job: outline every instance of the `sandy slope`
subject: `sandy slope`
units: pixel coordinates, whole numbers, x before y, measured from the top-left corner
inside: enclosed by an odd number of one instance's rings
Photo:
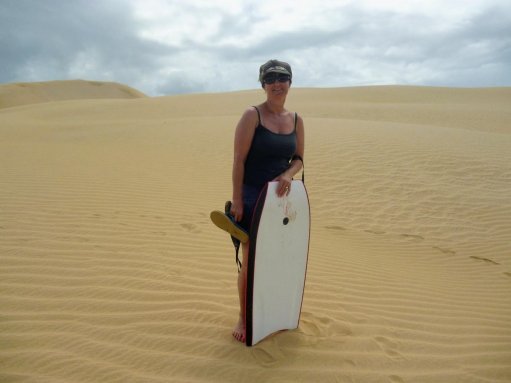
[[[251,349],[233,341],[229,333],[237,317],[236,270],[231,241],[208,221],[209,210],[222,207],[229,195],[233,127],[244,108],[262,100],[261,90],[215,95],[194,95],[126,100],[92,99],[19,106],[0,110],[0,382],[484,382],[511,382],[511,89],[466,89],[395,87],[362,88],[292,90],[288,104],[306,119],[306,181],[311,199],[313,224],[307,283],[300,329],[269,338]]]
[[[22,83],[0,84],[0,109],[21,105],[58,101],[81,99],[126,99],[146,97],[144,94],[134,89],[122,84],[110,82],[104,82],[77,80],[66,80],[64,81],[58,81],[31,83]]]

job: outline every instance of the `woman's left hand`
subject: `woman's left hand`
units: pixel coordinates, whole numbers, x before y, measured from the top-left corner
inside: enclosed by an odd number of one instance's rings
[[[285,174],[286,173],[282,174],[273,180],[279,182],[279,183],[276,190],[278,197],[282,197],[289,194],[291,188],[291,184],[292,178]]]

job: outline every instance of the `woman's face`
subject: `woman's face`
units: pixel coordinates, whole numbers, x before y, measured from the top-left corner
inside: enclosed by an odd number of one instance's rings
[[[291,83],[291,79],[289,75],[277,73],[270,73],[264,77],[263,81],[263,85],[268,97],[279,97],[286,96],[290,87]]]

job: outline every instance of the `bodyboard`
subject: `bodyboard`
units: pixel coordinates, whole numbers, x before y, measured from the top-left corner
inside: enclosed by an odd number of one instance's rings
[[[297,328],[299,324],[306,274],[310,233],[310,212],[308,196],[303,181],[293,180],[289,194],[279,198],[275,192],[279,182],[269,182],[262,190],[255,207],[251,226],[247,281],[246,310],[246,346],[254,345],[266,337],[278,331]]]

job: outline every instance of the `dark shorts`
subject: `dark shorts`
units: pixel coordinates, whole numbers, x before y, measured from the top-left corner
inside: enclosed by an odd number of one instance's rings
[[[243,184],[243,201],[244,205],[243,216],[242,221],[239,223],[248,233],[250,230],[253,213],[254,208],[260,193],[263,187],[260,188]]]

